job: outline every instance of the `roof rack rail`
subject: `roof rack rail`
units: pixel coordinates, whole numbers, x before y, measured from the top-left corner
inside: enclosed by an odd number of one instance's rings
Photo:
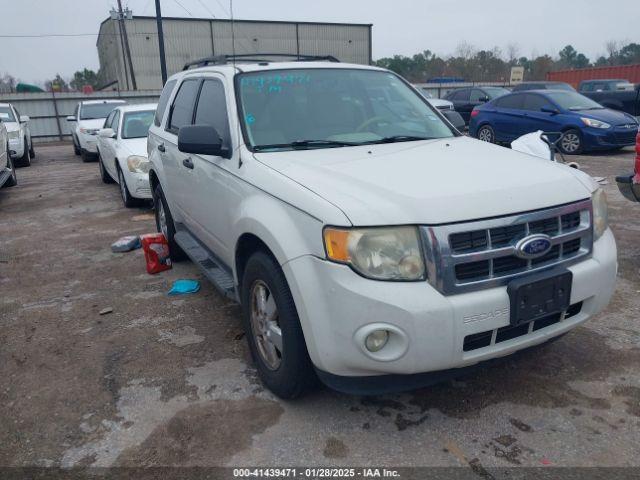
[[[266,62],[265,57],[290,58],[294,61],[326,61],[339,63],[340,61],[335,57],[330,55],[322,56],[298,54],[270,53],[255,53],[251,54],[220,55],[207,57],[189,62],[184,65],[183,70],[187,70],[192,67],[201,67],[209,65],[222,65],[231,63],[235,60],[246,62]]]

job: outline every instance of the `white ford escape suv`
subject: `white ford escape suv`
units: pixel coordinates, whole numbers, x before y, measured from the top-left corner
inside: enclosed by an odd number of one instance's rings
[[[148,140],[151,188],[155,195],[157,228],[167,236],[174,255],[187,254],[226,296],[240,301],[249,345],[261,379],[277,395],[294,398],[318,379],[339,391],[376,393],[422,386],[469,366],[539,344],[569,331],[603,309],[613,293],[617,267],[615,240],[608,226],[605,195],[588,175],[572,168],[462,136],[422,95],[396,74],[380,68],[323,61],[273,62],[237,58],[233,65],[228,58],[207,59],[171,77],[164,88]]]

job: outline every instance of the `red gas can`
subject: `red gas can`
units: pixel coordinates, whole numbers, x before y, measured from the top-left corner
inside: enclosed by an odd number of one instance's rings
[[[162,233],[141,235],[141,242],[144,252],[146,263],[147,272],[150,274],[155,274],[165,270],[171,269],[172,267],[168,242]]]

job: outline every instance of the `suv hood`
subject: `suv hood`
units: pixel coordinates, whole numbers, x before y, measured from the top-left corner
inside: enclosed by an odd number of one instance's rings
[[[560,164],[466,137],[456,137],[442,140],[298,151],[254,153],[256,159],[314,192],[341,209],[355,226],[405,224],[438,224],[472,220],[545,208],[588,198],[593,188],[587,175]]]

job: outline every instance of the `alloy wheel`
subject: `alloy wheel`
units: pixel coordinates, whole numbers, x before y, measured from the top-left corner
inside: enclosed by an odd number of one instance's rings
[[[580,147],[580,138],[577,133],[569,132],[564,135],[561,141],[561,146],[563,151],[567,153],[574,153],[578,151]]]
[[[478,139],[486,142],[493,143],[493,135],[492,130],[486,127],[483,127],[478,133]]]
[[[252,332],[259,355],[269,369],[273,370],[277,370],[282,361],[283,342],[277,307],[273,296],[268,286],[261,280],[256,280],[251,288],[250,301],[250,320]]]
[[[168,239],[168,230],[167,223],[166,214],[163,203],[161,199],[158,200],[157,209],[158,222],[160,229],[161,233]]]

